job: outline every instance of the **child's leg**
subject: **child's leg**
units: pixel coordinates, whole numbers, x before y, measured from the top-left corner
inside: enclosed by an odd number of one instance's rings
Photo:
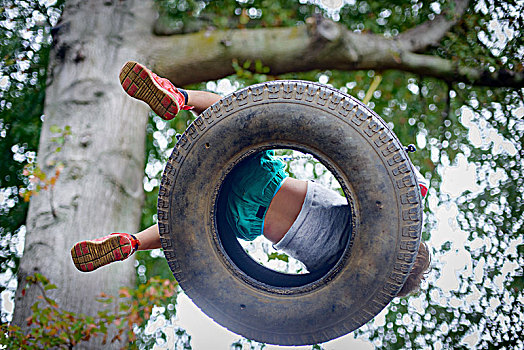
[[[135,237],[140,241],[139,245],[138,250],[149,250],[154,249],[161,248],[160,236],[159,235],[158,225],[156,224],[136,234]]]
[[[165,120],[173,119],[181,109],[194,109],[195,113],[199,114],[214,103],[220,100],[220,96],[210,92],[198,91],[186,91],[181,89],[177,89],[169,80],[158,76],[141,64],[136,62],[130,61],[125,64],[121,70],[119,78],[122,86],[127,94],[148,104],[155,113]]]
[[[141,64],[134,62],[126,62],[120,73],[120,81],[125,91],[131,96],[145,102],[161,117],[167,120],[174,118],[180,109],[192,109],[198,115],[214,103],[220,100],[220,96],[211,92],[177,89],[169,80],[159,77]],[[161,248],[158,226],[154,225],[134,235],[130,235],[126,233],[115,233],[98,239],[82,241],[75,244],[71,250],[72,257],[74,264],[80,271],[88,272],[113,262],[124,260],[138,250],[145,250]]]
[[[194,107],[193,111],[198,115],[213,104],[222,98],[218,95],[212,92],[193,90],[185,90],[188,95],[188,99],[187,104]]]
[[[134,235],[123,233],[113,233],[110,235],[96,239],[83,241],[76,243],[71,250],[71,254],[75,267],[82,272],[89,272],[116,261],[121,261],[126,259],[138,250],[145,250],[159,248],[161,247],[158,225],[154,225]]]

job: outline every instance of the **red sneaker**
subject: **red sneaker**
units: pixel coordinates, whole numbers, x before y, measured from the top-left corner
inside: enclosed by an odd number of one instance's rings
[[[148,104],[152,110],[164,120],[171,120],[176,116],[180,109],[188,110],[193,107],[185,105],[185,97],[169,80],[158,76],[144,66],[136,62],[128,61],[122,68],[119,76],[120,82],[127,94]]]
[[[82,272],[90,272],[95,270],[100,267],[116,261],[124,260],[130,256],[138,249],[140,242],[135,238],[129,234],[125,233],[112,233],[111,235],[93,240],[82,241],[75,244],[71,250],[71,254],[75,267]]]
[[[418,170],[414,167],[413,167],[417,181],[419,185],[420,190],[423,200],[426,196],[429,188],[429,183]]]

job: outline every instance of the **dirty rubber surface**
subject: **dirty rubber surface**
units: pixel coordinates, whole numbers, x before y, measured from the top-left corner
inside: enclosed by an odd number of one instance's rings
[[[188,296],[209,316],[225,327],[250,339],[271,344],[298,345],[321,343],[349,333],[372,319],[392,300],[404,282],[416,256],[420,242],[422,211],[420,195],[411,164],[400,142],[382,119],[354,98],[337,90],[320,84],[301,81],[273,81],[248,87],[225,97],[202,113],[188,128],[179,140],[165,168],[158,196],[158,223],[165,256],[175,277]],[[351,208],[352,238],[336,264],[317,274],[295,275],[283,274],[261,267],[236,246],[232,233],[222,229],[220,213],[221,187],[225,176],[243,159],[263,149],[290,148],[314,155],[333,173],[342,186]]]

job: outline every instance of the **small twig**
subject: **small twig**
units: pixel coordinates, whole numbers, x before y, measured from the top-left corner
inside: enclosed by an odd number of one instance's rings
[[[423,82],[424,76],[420,75],[419,74],[419,79],[417,80],[417,84],[419,88],[419,98],[421,106],[421,115],[422,115],[426,114],[427,106],[425,102],[425,98],[422,91],[423,89]]]
[[[376,74],[373,79],[369,88],[363,100],[361,101],[365,104],[368,104],[372,97],[374,92],[375,92],[379,85],[382,79],[382,75],[380,74]]]
[[[49,191],[50,193],[49,199],[50,203],[51,211],[53,218],[57,219],[57,213],[54,207],[54,186],[51,186]]]
[[[450,92],[452,87],[452,83],[448,81],[447,84],[446,104],[445,110],[442,113],[444,120],[449,119],[450,111],[451,107],[450,96]]]

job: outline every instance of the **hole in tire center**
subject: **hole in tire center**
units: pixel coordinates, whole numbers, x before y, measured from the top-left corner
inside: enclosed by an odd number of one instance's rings
[[[290,149],[274,149],[274,158],[284,164],[284,169],[290,178],[306,181],[314,181],[316,184],[307,183],[307,187],[314,186],[318,189],[328,189],[343,197],[338,200],[348,207],[346,208],[349,222],[350,210],[340,184],[332,173],[317,159],[313,155]],[[289,274],[306,274],[309,272],[305,264],[290,255],[291,253],[284,250],[276,249],[271,241],[263,235],[261,235],[251,241],[237,238],[238,243],[241,245],[245,253],[254,261],[268,269],[279,272]],[[338,238],[340,250],[333,254],[326,253],[326,256],[332,255],[329,264],[332,264],[340,259],[347,243],[347,238]],[[265,215],[268,215],[268,208],[262,208],[261,212],[256,214],[262,215],[265,209]],[[294,231],[293,225],[288,232],[296,232],[298,233],[305,232],[301,230]],[[322,232],[322,229],[310,233],[309,236]],[[281,231],[276,237],[285,236],[286,232]],[[326,213],[324,219],[328,218],[330,214]],[[326,227],[322,221],[320,227]],[[267,235],[267,226],[263,231]],[[330,231],[325,231],[324,234],[330,234]],[[236,172],[235,168],[230,174]],[[284,244],[285,239],[280,240]],[[312,252],[312,254],[318,254],[318,252]],[[264,224],[269,222],[265,219]],[[280,189],[275,193],[279,194]]]

